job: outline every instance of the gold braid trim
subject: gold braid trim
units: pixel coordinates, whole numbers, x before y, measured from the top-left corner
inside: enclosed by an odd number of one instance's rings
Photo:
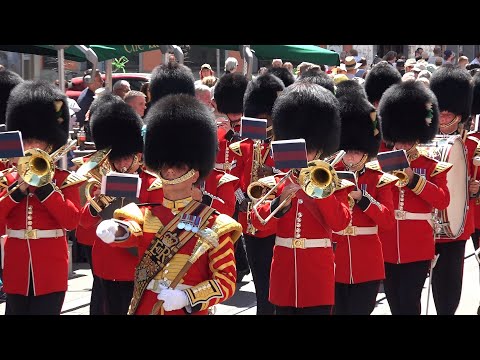
[[[221,214],[217,216],[211,229],[217,234],[219,238],[227,233],[231,233],[230,236],[234,244],[238,239],[241,235],[243,231],[241,224],[236,221],[227,215]]]
[[[125,219],[132,220],[141,225],[144,223],[144,215],[138,206],[134,203],[130,203],[125,206],[114,211],[114,219],[118,219],[120,220]]]

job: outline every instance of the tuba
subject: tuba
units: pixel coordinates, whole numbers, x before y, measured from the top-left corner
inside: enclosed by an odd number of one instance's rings
[[[17,165],[5,171],[2,175],[4,177],[6,173],[16,170],[19,176],[22,180],[5,194],[0,200],[1,202],[23,184],[26,183],[32,186],[39,187],[43,186],[51,182],[55,173],[55,162],[64,156],[76,145],[77,141],[75,140],[70,140],[69,142],[61,147],[51,154],[41,149],[33,148],[25,151],[24,156],[19,158]]]
[[[108,160],[108,156],[112,149],[108,148],[107,149],[99,150],[90,156],[89,160],[79,168],[76,172],[78,175],[90,177],[85,188],[85,196],[87,200],[97,212],[100,212],[116,199],[115,197],[107,196],[103,194],[100,194],[94,198],[91,195],[91,190],[92,186],[100,187],[101,185],[102,177],[112,170]]]
[[[339,179],[333,167],[345,156],[345,151],[341,150],[325,160],[314,160],[307,163],[307,168],[299,169],[292,169],[272,188],[260,199],[256,203],[253,207],[254,213],[262,224],[266,224],[275,214],[283,208],[286,204],[296,193],[292,193],[284,200],[279,205],[267,218],[263,219],[258,212],[258,207],[264,203],[278,188],[280,185],[289,179],[298,183],[304,192],[310,197],[316,199],[321,199],[331,196],[334,192],[341,180]],[[291,179],[297,173],[298,177]]]

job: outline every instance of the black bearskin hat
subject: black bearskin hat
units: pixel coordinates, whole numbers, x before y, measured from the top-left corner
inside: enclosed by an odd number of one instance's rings
[[[248,117],[257,117],[262,114],[271,115],[274,103],[277,97],[277,93],[284,90],[284,86],[282,81],[272,74],[266,73],[249,82],[244,97],[244,115]]]
[[[120,158],[136,153],[143,153],[143,139],[141,133],[141,129],[143,125],[141,118],[138,115],[130,106],[122,101],[117,95],[107,94],[97,98],[91,105],[90,126],[92,137],[97,149],[100,150],[111,146],[111,151],[108,158],[113,161]]]
[[[277,99],[274,105],[272,113],[274,136],[276,140],[282,140],[304,138],[306,142],[307,150],[312,151],[322,150],[322,156],[328,156],[334,153],[338,148],[340,137],[340,128],[339,105],[338,101],[332,93],[319,85],[307,81],[301,80],[296,82],[282,92]]]
[[[247,87],[248,81],[246,77],[239,73],[229,73],[223,75],[218,81],[214,89],[214,99],[216,103],[218,111],[224,114],[232,113],[233,114],[243,113],[243,99]]]
[[[473,77],[472,81],[473,83],[473,97],[471,109],[471,114],[480,114],[480,72],[477,71]]]
[[[69,136],[69,126],[70,114],[66,95],[57,86],[42,80],[38,81],[25,81],[16,86],[11,92],[8,100],[6,112],[6,123],[7,131],[21,131],[23,140],[30,139],[34,139],[44,141],[53,146],[53,151],[66,144]]]
[[[7,104],[8,99],[11,91],[15,86],[24,81],[21,76],[14,72],[7,69],[3,70],[0,70],[0,124],[5,124],[5,116]]]
[[[437,98],[440,112],[444,111],[448,111],[456,115],[462,115],[461,123],[468,120],[470,114],[473,94],[472,77],[466,70],[456,67],[452,64],[444,64],[437,69],[432,75],[430,81],[430,89],[433,91]]]
[[[353,80],[348,80],[340,83],[337,87],[337,91],[336,95],[340,105],[341,131],[340,144],[339,148],[346,151],[351,150],[361,151],[368,154],[369,158],[375,157],[378,152],[381,138],[378,127],[375,107],[368,101],[365,92],[360,84]]]
[[[319,68],[312,68],[302,73],[297,80],[303,80],[311,82],[319,85],[325,88],[335,94],[335,84],[331,76],[329,76]]]
[[[400,72],[396,68],[385,61],[381,61],[381,62],[375,65],[368,73],[366,77],[364,85],[369,101],[373,104],[377,101],[381,101],[380,100],[383,94],[388,88],[394,84],[400,83],[402,79]]]
[[[200,181],[206,177],[214,167],[217,150],[217,129],[214,117],[207,107],[193,96],[181,94],[166,96],[152,105],[147,115],[147,126],[145,138],[145,150],[144,157],[147,168],[154,172],[159,172],[164,165],[175,166],[186,165],[190,168],[198,170],[200,175]]]
[[[169,94],[187,94],[195,96],[195,88],[194,84],[195,80],[191,69],[184,65],[176,62],[170,62],[167,64],[161,64],[153,69],[149,87],[151,96],[151,101],[152,103]]]
[[[268,73],[272,74],[278,77],[283,83],[285,87],[285,88],[289,86],[294,83],[295,79],[293,75],[287,68],[280,67],[277,67],[273,68],[269,68]]]
[[[394,85],[387,90],[380,101],[379,108],[379,112],[382,135],[384,140],[391,143],[400,142],[416,142],[425,143],[433,139],[437,133],[439,128],[439,112],[437,99],[431,90],[427,89],[423,84],[419,82],[409,81]]]

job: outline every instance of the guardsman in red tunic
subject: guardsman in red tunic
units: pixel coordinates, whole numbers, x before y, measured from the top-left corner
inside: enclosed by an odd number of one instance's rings
[[[250,217],[250,211],[253,204],[247,193],[250,184],[256,182],[263,177],[266,182],[265,188],[273,187],[276,183],[272,176],[274,171],[274,164],[272,156],[270,143],[273,135],[271,115],[273,106],[278,94],[285,89],[281,80],[272,74],[264,74],[251,81],[247,87],[244,98],[244,116],[249,117],[267,119],[267,139],[263,141],[246,138],[229,146],[236,165],[232,173],[240,178],[239,186],[236,191],[239,199],[239,209],[238,220],[242,225],[248,260],[252,273],[257,303],[257,315],[273,315],[275,311],[273,304],[268,301],[270,271],[275,241],[275,234],[273,230],[264,231],[255,229],[252,224]]]
[[[475,231],[475,221],[474,217],[475,203],[479,188],[479,181],[473,178],[474,169],[473,160],[480,147],[478,139],[474,137],[466,137],[464,141],[467,155],[469,182],[469,192],[470,198],[466,221],[463,233],[456,238],[441,237],[437,239],[436,248],[436,254],[439,254],[432,279],[432,290],[437,314],[448,315],[454,315],[461,298],[465,249],[466,242]],[[469,128],[469,123],[473,91],[471,75],[466,70],[457,68],[451,64],[445,64],[435,71],[431,78],[430,87],[437,97],[440,111],[440,133],[444,135],[459,134],[464,138]]]
[[[178,94],[166,96],[152,105],[146,119],[147,126],[144,155],[146,167],[159,175],[162,181],[164,197],[161,205],[150,203],[140,208],[133,203],[115,211],[115,219],[102,221],[98,226],[97,233],[102,240],[116,247],[127,247],[138,243],[140,260],[136,269],[134,291],[129,314],[147,315],[153,313],[170,315],[193,314],[207,314],[210,307],[231,297],[235,293],[236,272],[234,250],[234,243],[241,234],[241,225],[228,216],[218,213],[215,209],[192,199],[192,188],[195,183],[202,181],[213,168],[217,150],[215,121],[210,111],[193,96]]]
[[[423,155],[417,149],[417,143],[425,143],[433,139],[438,131],[439,117],[438,103],[433,93],[418,82],[405,82],[391,86],[381,98],[379,112],[383,139],[394,144],[394,150],[406,150],[410,167],[404,170],[408,177],[408,184],[402,187],[396,186],[393,190],[395,224],[392,230],[378,233],[382,242],[386,276],[383,284],[392,315],[421,315],[421,294],[435,251],[434,233],[432,211],[436,208],[441,211],[448,206],[450,199],[446,175],[452,164],[439,162]]]
[[[346,181],[339,181],[335,183],[336,188],[332,195],[323,198],[315,199],[307,195],[294,178],[278,186],[276,199],[258,206],[259,214],[264,219],[273,211],[291,194],[296,194],[265,225],[258,219],[253,210],[251,214],[253,225],[256,229],[273,231],[276,235],[271,268],[269,301],[274,304],[277,315],[298,314],[331,314],[334,298],[335,287],[334,256],[332,245],[332,231],[339,231],[345,229],[351,219],[348,202],[348,195],[353,188],[353,184]],[[319,85],[300,80],[291,85],[280,94],[274,105],[272,113],[274,139],[281,140],[304,138],[306,143],[308,161],[326,157],[335,152],[339,146],[340,130],[339,103],[332,93]]]
[[[231,143],[241,140],[240,135],[241,116],[243,115],[243,101],[248,82],[245,76],[239,73],[229,73],[222,76],[218,81],[214,89],[214,98],[212,102],[218,112],[222,117],[216,119],[218,127],[218,151],[216,161],[215,168],[223,170],[227,173],[231,173],[236,168],[236,161],[233,157],[233,154],[229,147]],[[241,281],[250,271],[248,261],[245,250],[243,238],[236,242],[235,251],[238,278],[236,280]],[[233,218],[238,219],[238,206]],[[237,201],[239,201],[238,193],[237,196]]]
[[[23,79],[16,73],[7,69],[2,69],[4,70],[0,70],[0,125],[5,124],[5,118],[7,102],[9,96],[12,89],[18,84],[23,82]],[[5,224],[4,219],[0,219],[0,238],[5,235]],[[8,168],[8,161],[0,161],[0,172]],[[7,185],[6,178],[0,175],[0,192],[3,187]],[[2,267],[0,263],[0,298],[2,295],[2,288],[1,284],[2,274]],[[0,248],[0,258],[3,249]]]
[[[473,122],[475,122],[478,115],[480,115],[480,73],[477,71],[473,77],[473,97],[471,111],[471,117]],[[471,236],[472,240],[475,250],[479,249],[480,231],[480,199],[478,196],[475,200],[475,206],[474,210],[475,220],[475,232]],[[477,123],[477,128],[470,132],[468,137],[472,137],[480,140],[480,131]],[[480,171],[477,172],[476,180],[480,180]],[[480,315],[480,305],[476,313]],[[477,150],[476,156],[480,155]]]
[[[101,150],[111,148],[110,152],[104,161],[111,170],[124,173],[138,174],[142,181],[140,192],[138,199],[108,198],[112,202],[107,202],[108,206],[99,208],[88,203],[83,207],[78,229],[84,229],[92,239],[93,244],[92,255],[92,270],[95,278],[94,282],[98,281],[99,285],[94,284],[92,291],[92,298],[94,297],[93,288],[97,291],[101,304],[105,303],[105,314],[112,315],[126,315],[133,292],[133,281],[138,258],[136,248],[114,248],[106,244],[96,236],[96,228],[102,219],[110,219],[116,209],[131,202],[161,202],[163,197],[159,179],[155,176],[142,170],[143,139],[141,134],[142,120],[132,109],[117,97],[113,95],[103,95],[92,104],[91,113],[91,133],[97,149]],[[95,204],[101,204],[98,198],[94,198]],[[98,195],[97,185],[95,191]],[[90,313],[95,314],[91,309]]]
[[[218,169],[214,169],[202,183],[193,189],[193,199],[201,202],[215,209],[220,213],[230,216],[234,216],[236,201],[235,192],[239,179],[237,177]]]
[[[219,150],[217,156],[215,167],[216,168],[230,173],[236,165],[229,148],[229,144],[240,140],[240,120],[243,113],[243,100],[245,91],[247,87],[248,81],[245,76],[239,73],[230,73],[222,76],[217,83],[214,90],[214,98],[212,102],[216,108],[217,112],[223,115],[216,119],[218,127],[218,142]]]
[[[364,84],[365,91],[369,101],[377,110],[381,98],[384,92],[391,86],[402,82],[402,77],[400,73],[396,68],[385,61],[381,61],[374,66],[369,72]],[[380,147],[378,152],[382,152],[391,151],[394,145],[385,143],[385,138],[380,143]]]
[[[68,249],[66,237],[67,231],[75,229],[79,220],[80,208],[79,186],[85,179],[67,171],[54,168],[49,173],[53,173],[51,180],[42,186],[37,187],[24,182],[17,172],[8,176],[10,190],[19,185],[10,195],[6,195],[5,191],[1,192],[0,218],[6,219],[6,236],[4,266],[4,290],[7,294],[7,314],[60,314],[67,288],[68,274]],[[42,81],[27,81],[15,87],[10,94],[6,115],[7,131],[21,131],[25,150],[36,148],[50,153],[64,146],[68,138],[69,120],[69,110],[66,96],[55,86]],[[17,159],[12,162],[17,165]]]
[[[350,193],[351,200],[350,204],[351,220],[347,228],[338,232],[334,232],[333,241],[337,243],[335,251],[335,315],[369,315],[374,310],[380,283],[385,277],[382,247],[378,234],[379,229],[390,230],[394,224],[392,189],[399,178],[381,171],[370,163],[366,164],[370,160],[376,156],[381,138],[375,108],[367,99],[363,87],[353,80],[348,80],[340,83],[337,87],[336,96],[340,103],[341,133],[340,149],[347,151],[345,156],[335,169],[350,171],[354,173],[357,180],[358,187]]]

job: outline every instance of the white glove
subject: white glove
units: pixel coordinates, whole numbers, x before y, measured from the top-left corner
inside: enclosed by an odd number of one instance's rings
[[[184,291],[173,289],[164,289],[158,294],[157,299],[164,301],[163,308],[167,311],[171,311],[180,309],[185,307],[190,304],[187,296]]]
[[[100,223],[97,227],[96,231],[96,235],[103,241],[108,244],[114,242],[115,240],[115,235],[118,229],[119,225],[114,220],[108,219],[110,220],[105,220]]]

